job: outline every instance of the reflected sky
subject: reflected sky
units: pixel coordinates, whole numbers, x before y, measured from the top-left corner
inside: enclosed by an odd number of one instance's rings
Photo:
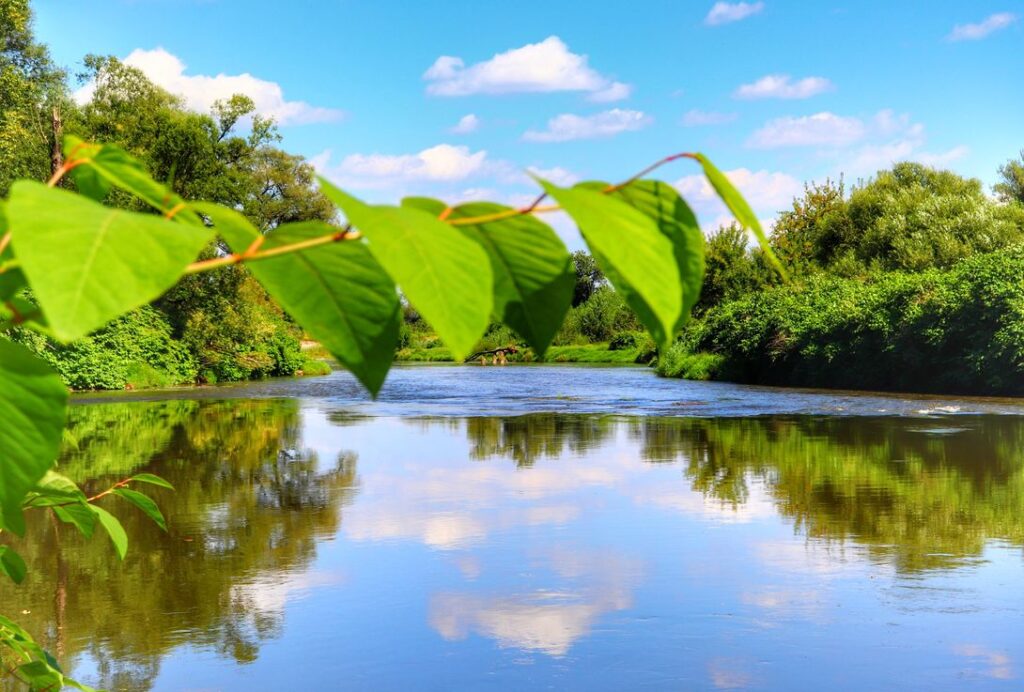
[[[74,406],[61,469],[93,489],[142,469],[168,477],[178,490],[158,495],[171,527],[162,535],[126,506],[111,505],[134,540],[127,560],[120,565],[106,545],[55,534],[47,521],[30,526],[30,577],[21,588],[0,587],[2,602],[88,682],[119,689],[409,689],[566,687],[600,689],[1020,688],[1024,623],[1024,419],[1016,416],[898,417],[775,416],[707,418],[540,413],[512,416],[370,416],[323,398],[171,399]]]

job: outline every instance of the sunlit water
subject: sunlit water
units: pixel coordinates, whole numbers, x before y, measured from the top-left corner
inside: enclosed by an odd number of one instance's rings
[[[379,401],[369,402],[346,375],[152,395],[80,398],[73,410],[60,470],[96,490],[142,469],[168,478],[177,492],[154,491],[171,525],[165,535],[128,505],[102,501],[123,520],[133,543],[123,564],[98,534],[90,543],[38,520],[20,547],[32,570],[22,587],[0,586],[3,613],[16,616],[87,683],[129,690],[440,689],[1020,689],[1024,682],[1024,407],[1011,400],[951,400],[790,391],[660,380],[644,369],[551,367],[417,367],[397,369]]]

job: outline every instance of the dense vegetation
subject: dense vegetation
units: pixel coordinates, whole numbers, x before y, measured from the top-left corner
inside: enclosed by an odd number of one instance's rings
[[[313,168],[300,158],[286,153],[276,146],[280,138],[273,122],[256,114],[253,100],[241,94],[216,104],[209,115],[189,111],[181,100],[151,83],[140,71],[111,57],[87,56],[77,81],[95,83],[93,98],[81,106],[71,98],[72,80],[52,63],[45,47],[32,40],[29,6],[25,0],[0,0],[0,198],[6,197],[15,179],[48,180],[63,162],[62,141],[66,135],[118,145],[181,197],[208,200],[240,210],[252,224],[265,232],[291,221],[333,220],[336,208],[315,188]],[[55,366],[69,386],[80,389],[103,389],[236,380],[323,370],[300,351],[302,330],[277,307],[244,266],[227,266],[203,276],[189,276],[151,306],[120,319],[81,342],[67,347],[47,338],[23,335],[23,340]],[[145,203],[115,188],[104,201],[111,206],[143,212]],[[202,255],[211,258],[223,248],[214,243]]]
[[[780,286],[758,250],[748,250],[745,232],[737,227],[722,228],[708,240],[706,281],[695,319],[673,347],[661,356],[658,366],[661,375],[772,384],[982,394],[1024,394],[1024,206],[1021,195],[1024,166],[1012,160],[1000,169],[1001,183],[995,186],[996,200],[986,195],[979,181],[905,162],[858,186],[847,195],[841,182],[812,186],[779,217],[770,243],[794,279]]]

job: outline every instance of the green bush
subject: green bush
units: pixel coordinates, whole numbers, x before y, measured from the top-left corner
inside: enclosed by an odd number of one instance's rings
[[[862,279],[846,279],[817,275],[802,284],[775,288],[718,306],[688,328],[680,345],[663,359],[662,369],[666,374],[682,368],[682,354],[711,353],[722,359],[709,374],[754,383],[916,391],[1024,394],[1024,247],[970,258],[950,269],[911,273],[881,273]]]

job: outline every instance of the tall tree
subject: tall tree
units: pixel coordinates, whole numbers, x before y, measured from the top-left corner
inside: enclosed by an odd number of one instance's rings
[[[1009,160],[997,170],[1002,180],[993,187],[998,198],[1004,202],[1016,202],[1024,204],[1024,149],[1020,153],[1019,160]]]
[[[5,195],[13,181],[18,178],[44,179],[50,175],[51,161],[55,140],[55,125],[59,125],[61,110],[69,104],[63,72],[54,66],[45,47],[35,42],[32,30],[32,15],[28,0],[0,0],[0,195]]]

